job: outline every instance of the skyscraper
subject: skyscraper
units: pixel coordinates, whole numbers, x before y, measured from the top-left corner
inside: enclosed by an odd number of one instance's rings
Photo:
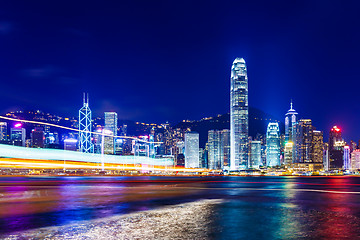
[[[324,148],[323,155],[323,166],[325,171],[329,171],[330,170],[329,155],[329,145],[328,143],[324,143],[323,148]]]
[[[290,104],[290,108],[288,111],[285,116],[285,143],[289,141],[294,141],[293,138],[293,131],[295,131],[294,127],[297,121],[297,117],[298,113],[293,109],[293,105],[292,100]]]
[[[323,161],[323,155],[324,147],[323,138],[323,134],[321,131],[313,130],[312,133],[311,155],[311,161],[314,163],[322,163]]]
[[[115,152],[115,138],[112,136],[117,136],[117,113],[115,112],[105,112],[105,121],[104,132],[108,135],[112,135],[110,136],[105,136],[104,139],[104,153],[107,154],[114,154]]]
[[[223,168],[228,170],[230,165],[230,130],[228,129],[223,129],[221,132],[221,142],[222,152],[221,156],[222,160]]]
[[[7,122],[0,122],[0,141],[6,141],[7,139]]]
[[[193,132],[187,132],[189,133],[185,133],[185,167],[188,168],[198,168],[200,164],[199,161],[199,133]]]
[[[89,153],[93,153],[94,148],[91,140],[92,122],[92,116],[91,111],[89,107],[89,99],[88,95],[85,99],[85,94],[84,92],[83,102],[83,106],[79,111],[79,147],[81,152]]]
[[[343,154],[344,168],[346,170],[350,170],[351,168],[350,153],[350,147],[348,146],[344,146],[344,156]]]
[[[248,82],[247,69],[245,61],[243,58],[236,58],[232,64],[231,73],[230,105],[230,146],[231,150],[230,159],[230,166],[231,170],[246,169],[248,162]]]
[[[230,140],[230,136],[228,128],[223,130],[209,130],[208,133],[208,168],[213,169],[222,169],[225,167],[223,166],[228,166],[230,151],[230,146],[229,144]]]
[[[329,137],[329,159],[330,169],[339,169],[343,167],[343,147],[345,146],[345,142],[342,138],[341,129],[336,126],[335,126],[330,130]]]
[[[251,141],[250,144],[250,162],[249,167],[252,168],[259,169],[263,164],[262,165],[261,152],[261,141]]]
[[[284,152],[284,165],[289,165],[293,163],[293,149],[294,145],[292,141],[287,141],[289,142],[285,143]]]
[[[359,171],[360,167],[360,149],[355,149],[351,154],[351,171]]]
[[[280,166],[280,141],[279,124],[276,122],[270,122],[268,125],[267,129],[266,140],[266,165],[271,167],[276,166]]]
[[[208,168],[211,169],[220,169],[221,167],[221,153],[220,132],[216,130],[209,130],[208,133]]]
[[[45,135],[44,131],[42,127],[36,127],[36,128],[32,130],[31,135],[31,146],[35,148],[43,148],[44,146]]]
[[[295,126],[295,143],[294,156],[294,160],[293,158],[294,163],[308,163],[312,162],[312,144],[313,130],[312,121],[309,119],[300,119],[298,123]]]
[[[18,123],[13,126],[15,127],[10,129],[11,133],[10,136],[12,144],[12,145],[19,146],[25,146],[26,132],[25,128],[22,128],[22,124],[20,123]]]

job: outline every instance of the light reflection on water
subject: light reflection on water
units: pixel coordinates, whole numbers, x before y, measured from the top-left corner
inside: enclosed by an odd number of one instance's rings
[[[50,226],[59,226],[84,220],[98,219],[126,213],[143,211],[159,207],[195,201],[201,199],[225,199],[216,206],[210,218],[211,223],[206,223],[209,229],[213,229],[209,234],[208,238],[225,239],[309,239],[339,237],[357,238],[360,231],[360,193],[360,178],[350,177],[320,177],[316,178],[288,177],[226,177],[192,178],[187,177],[179,178],[153,177],[67,177],[38,178],[15,177],[13,178],[0,178],[0,234],[8,234],[13,232]],[[354,193],[310,192],[314,190],[324,190],[348,192]]]

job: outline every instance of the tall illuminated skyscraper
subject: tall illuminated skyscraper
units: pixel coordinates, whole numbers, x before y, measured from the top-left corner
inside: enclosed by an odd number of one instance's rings
[[[314,163],[319,163],[323,162],[323,155],[324,147],[323,138],[323,134],[321,131],[313,130],[312,133],[311,153],[311,161]]]
[[[358,171],[360,168],[360,149],[355,149],[351,154],[351,170],[354,171]]]
[[[270,122],[268,125],[267,129],[266,138],[266,165],[271,167],[276,166],[280,166],[280,141],[279,124],[276,122]]]
[[[297,121],[297,117],[298,113],[293,109],[293,105],[292,100],[290,104],[290,108],[288,111],[285,116],[285,143],[289,141],[294,141],[293,137],[295,130],[295,128],[294,130]]]
[[[224,166],[227,170],[228,169],[228,165],[230,152],[230,144],[229,146],[230,139],[229,129],[224,129],[222,130],[209,130],[208,133],[208,140],[207,144],[208,148],[208,168],[211,169],[224,169]]]
[[[284,152],[284,165],[288,165],[287,166],[293,163],[293,149],[294,145],[292,141],[289,141],[285,143]]]
[[[221,139],[222,155],[221,155],[223,167],[224,169],[229,170],[230,160],[230,130],[228,129],[223,129],[221,132]]]
[[[350,147],[348,146],[344,146],[344,156],[343,154],[344,167],[342,167],[346,170],[350,170],[351,168],[350,153]]]
[[[230,145],[231,149],[230,160],[230,170],[246,169],[248,164],[248,84],[247,69],[245,61],[243,58],[236,58],[232,64],[231,73],[230,106]]]
[[[208,168],[211,169],[221,169],[221,149],[220,132],[216,130],[209,130],[208,133]]]
[[[251,141],[250,144],[250,166],[248,167],[258,169],[264,164],[262,164],[261,155],[261,141]]]
[[[187,132],[189,133],[185,133],[185,167],[188,168],[199,168],[199,133],[193,132]]]
[[[295,148],[294,157],[295,155],[294,162],[297,163],[309,163],[313,162],[312,159],[312,150],[313,132],[313,128],[311,119],[300,119],[296,125],[295,128]],[[319,138],[318,140],[315,141],[319,141]]]
[[[341,169],[343,166],[343,154],[345,143],[345,142],[342,137],[342,134],[341,129],[336,126],[335,126],[330,130],[329,137],[329,164],[330,170],[333,169]]]
[[[117,136],[117,113],[115,112],[105,112],[105,123],[104,130],[105,128],[105,133],[112,136],[105,136],[104,139],[104,153],[107,154],[114,154],[115,152],[115,139],[113,136]]]
[[[83,102],[83,106],[79,111],[79,147],[81,152],[89,153],[93,153],[94,148],[91,140],[92,122],[92,118],[91,111],[89,107],[89,99],[88,95],[85,99],[85,94],[84,92]]]

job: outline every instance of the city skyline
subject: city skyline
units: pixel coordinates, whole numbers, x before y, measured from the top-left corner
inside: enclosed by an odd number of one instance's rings
[[[272,239],[358,239],[360,234],[360,108],[358,104],[360,35],[360,2],[324,0],[290,1],[286,0],[170,1],[157,0],[119,1],[31,1],[3,1],[0,5],[0,194],[0,239]]]
[[[177,122],[183,119],[199,119],[229,112],[228,94],[231,62],[237,57],[246,58],[249,74],[249,105],[282,119],[291,98],[302,118],[311,118],[318,128],[325,132],[334,125],[341,126],[345,135],[352,139],[356,139],[360,132],[358,109],[356,101],[359,74],[357,70],[358,31],[346,31],[355,27],[357,15],[353,6],[332,2],[313,2],[291,3],[282,1],[272,4],[264,2],[260,4],[230,2],[226,4],[207,3],[207,10],[201,12],[201,3],[177,5],[173,3],[142,4],[120,3],[102,9],[90,3],[83,10],[81,4],[72,2],[72,8],[67,9],[67,1],[55,8],[43,3],[24,3],[20,6],[10,2],[2,6],[0,22],[0,45],[4,60],[0,66],[3,93],[0,97],[0,112],[4,113],[11,110],[34,108],[58,114],[70,113],[76,116],[81,92],[89,92],[93,115],[99,116],[106,111],[117,111],[120,118],[146,122]],[[233,24],[239,17],[236,7],[243,9],[244,24],[241,31],[233,30]],[[207,93],[216,92],[216,97],[208,98]],[[186,99],[185,95],[197,97]],[[172,10],[172,14],[167,13],[168,8]],[[94,20],[93,14],[99,17]]]

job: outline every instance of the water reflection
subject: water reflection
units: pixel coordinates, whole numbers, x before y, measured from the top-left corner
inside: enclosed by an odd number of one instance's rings
[[[360,178],[342,177],[333,178],[269,177],[233,177],[187,178],[146,177],[131,178],[127,177],[75,178],[62,178],[6,178],[0,179],[0,234],[7,234],[11,232],[50,226],[60,226],[85,220],[92,220],[134,212],[140,212],[159,207],[207,199],[224,199],[207,212],[208,222],[202,216],[202,226],[206,226],[208,237],[219,239],[296,239],[300,238],[309,239],[339,237],[345,236],[355,238],[360,231],[360,193]],[[345,192],[341,194],[330,191]],[[180,229],[186,226],[178,225]]]

